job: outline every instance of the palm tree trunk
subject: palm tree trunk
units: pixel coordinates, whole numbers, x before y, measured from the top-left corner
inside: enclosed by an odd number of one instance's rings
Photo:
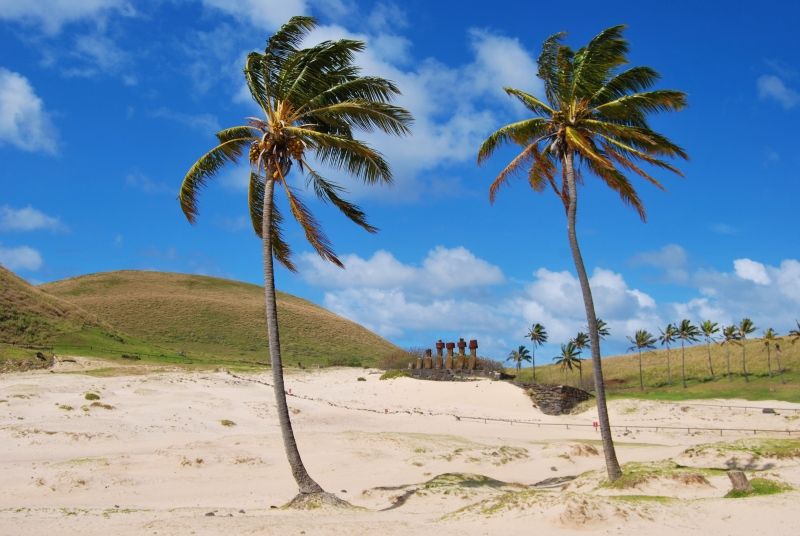
[[[776,345],[776,359],[778,370],[778,374],[780,375],[781,379],[781,383],[785,383],[785,379],[783,373],[784,371],[782,366],[780,357],[781,355],[781,349],[779,345]]]
[[[747,374],[746,363],[746,358],[745,339],[742,339],[742,368],[744,377],[746,382],[749,382],[748,373]]]
[[[671,351],[668,345],[667,347],[667,364],[668,380],[668,384],[672,386],[671,367],[670,360]]]
[[[642,361],[642,357],[641,350],[639,350],[639,366],[640,386],[640,390],[643,391],[643,376]]]
[[[730,348],[729,345],[726,349],[727,374],[729,381],[733,380],[732,379],[731,371],[730,356]]]
[[[262,236],[263,240],[265,308],[269,345],[269,349],[278,418],[288,462],[301,494],[323,493],[323,488],[311,478],[303,464],[295,439],[289,414],[285,391],[280,346],[274,277],[270,222],[272,217],[274,181],[268,172],[265,187],[263,207]]]
[[[580,283],[585,307],[591,347],[599,426],[602,440],[607,472],[610,482],[616,481],[623,475],[617,459],[610,427],[602,369],[597,321],[591,290],[579,246],[576,231],[577,196],[572,153],[568,150],[564,156],[565,172],[569,198],[567,207],[568,235],[569,244]]]
[[[707,343],[708,361],[709,366],[712,379],[714,378],[714,372],[711,355],[710,347],[710,343]]]
[[[766,347],[767,351],[768,363],[768,373],[770,378],[772,377],[771,358],[770,348],[769,343]]]
[[[584,384],[582,376],[582,364],[579,364],[578,367],[579,373],[579,377],[580,389],[584,389]]]
[[[682,380],[682,384],[685,389],[687,386],[685,375],[685,344],[683,340],[681,341],[682,351],[681,370]]]
[[[536,383],[535,370],[535,358],[533,350],[531,353],[532,371],[532,383]]]

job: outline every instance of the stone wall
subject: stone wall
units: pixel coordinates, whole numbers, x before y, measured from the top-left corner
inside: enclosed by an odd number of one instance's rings
[[[570,386],[562,385],[518,384],[521,387],[526,390],[536,406],[544,413],[548,415],[559,415],[568,413],[576,406],[580,403],[590,399],[593,395],[583,390]]]
[[[461,381],[479,377],[494,379],[499,379],[499,374],[494,372],[479,370],[470,370],[434,369],[426,369],[407,369],[410,376],[414,378],[436,381]]]

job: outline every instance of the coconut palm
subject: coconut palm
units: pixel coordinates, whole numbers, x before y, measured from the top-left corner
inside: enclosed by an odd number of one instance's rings
[[[291,212],[302,228],[309,243],[320,256],[338,266],[343,266],[317,221],[288,180],[291,169],[298,168],[312,187],[315,195],[334,206],[355,223],[370,232],[375,232],[360,208],[344,200],[342,187],[319,174],[310,164],[315,161],[371,184],[391,182],[390,167],[380,153],[354,137],[354,130],[377,130],[396,135],[406,134],[412,118],[407,111],[390,103],[399,90],[392,82],[378,77],[363,76],[353,62],[354,55],[365,48],[364,42],[346,39],[324,42],[308,48],[299,48],[299,44],[317,22],[311,17],[294,17],[268,40],[264,53],[253,52],[247,56],[244,72],[248,91],[264,116],[249,118],[246,124],[217,132],[218,145],[201,157],[187,172],[179,192],[180,205],[188,220],[194,224],[198,214],[197,198],[200,192],[224,165],[247,157],[250,165],[248,206],[254,231],[263,243],[266,319],[277,412],[287,458],[300,492],[291,504],[299,505],[308,500],[339,501],[324,492],[308,473],[301,459],[292,428],[285,396],[275,294],[273,258],[294,272],[290,249],[282,234],[283,217],[273,197],[276,186],[284,191]]]
[[[522,363],[524,362],[531,361],[531,356],[529,350],[524,346],[520,345],[518,349],[511,352],[505,361],[513,361],[518,375],[521,371]]]
[[[797,329],[793,329],[789,331],[788,335],[793,338],[792,339],[792,344],[796,343],[800,338],[800,321],[796,321]]]
[[[535,384],[536,379],[535,376],[535,350],[537,346],[540,346],[547,342],[548,336],[546,329],[541,323],[534,323],[526,335],[526,337],[530,339],[532,348],[531,352],[532,380]]]
[[[660,329],[659,341],[661,345],[666,347],[667,351],[666,353],[667,359],[668,384],[672,385],[671,368],[670,362],[671,346],[677,339],[677,334],[675,326],[670,322],[664,329]]]
[[[503,144],[521,145],[522,150],[497,176],[489,190],[489,197],[493,202],[499,188],[515,174],[524,174],[534,191],[540,192],[550,188],[562,202],[566,213],[568,238],[583,296],[591,345],[599,422],[609,478],[614,482],[621,474],[613,445],[605,397],[597,321],[589,282],[580,250],[576,230],[578,187],[585,171],[597,177],[620,196],[623,202],[632,206],[644,221],[645,210],[637,193],[625,173],[635,173],[659,187],[660,183],[638,164],[643,163],[680,174],[665,158],[687,156],[682,149],[648,126],[647,115],[654,112],[682,109],[686,105],[685,93],[669,90],[648,90],[659,78],[658,73],[649,67],[636,67],[620,70],[627,62],[628,43],[622,36],[624,26],[616,26],[603,31],[577,52],[562,43],[564,33],[556,34],[544,41],[538,61],[538,75],[544,85],[545,100],[518,89],[506,88],[506,92],[517,99],[531,112],[532,116],[504,126],[489,136],[479,149],[478,162],[484,162]]]
[[[727,375],[730,381],[732,378],[731,372],[730,357],[730,345],[738,340],[738,336],[737,327],[734,325],[730,325],[723,328],[722,333],[723,339],[722,344],[726,346],[726,355],[727,371]]]
[[[597,329],[600,340],[605,340],[610,334],[610,330],[606,322],[598,316],[597,321]]]
[[[655,337],[645,329],[636,330],[634,337],[628,337],[628,339],[633,345],[629,348],[630,352],[634,349],[638,351],[639,368],[640,386],[640,390],[644,390],[643,379],[642,350],[649,350],[654,349],[657,341]]]
[[[565,385],[567,382],[567,372],[575,369],[576,367],[580,372],[581,366],[580,352],[577,348],[574,341],[570,341],[567,343],[561,345],[561,351],[559,355],[553,357],[553,362],[564,372],[565,380]]]
[[[764,332],[762,341],[766,349],[767,353],[768,373],[770,377],[772,377],[771,356],[771,346],[776,345],[774,346],[778,347],[778,343],[777,334],[774,329],[770,327]]]
[[[683,387],[686,388],[687,386],[685,374],[685,342],[695,342],[699,339],[700,332],[697,327],[692,324],[690,320],[684,318],[676,328],[676,338],[680,340],[682,353],[681,370]]]
[[[710,346],[716,339],[715,335],[720,331],[718,324],[709,320],[706,320],[700,324],[700,328],[702,335],[706,342],[707,346],[707,353],[708,361],[711,377],[714,378],[714,372],[712,360]]]
[[[747,335],[754,333],[757,329],[752,320],[748,318],[743,318],[737,327],[737,337],[742,348],[742,370],[746,382],[749,382],[748,374],[746,366],[746,343]]]
[[[580,380],[580,386],[583,390],[582,369],[582,359],[581,355],[583,350],[590,346],[590,340],[588,334],[584,332],[579,332],[573,340],[575,347],[578,351],[578,358],[580,362],[579,366]]]

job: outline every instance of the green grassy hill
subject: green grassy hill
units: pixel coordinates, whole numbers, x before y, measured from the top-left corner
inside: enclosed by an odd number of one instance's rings
[[[268,347],[264,317],[263,289],[256,285],[203,276],[141,271],[121,271],[82,276],[40,286],[40,290],[76,305],[100,318],[121,332],[153,347],[155,355],[166,352],[177,353],[195,361],[220,362],[230,361],[251,362],[268,362]],[[287,366],[316,364],[331,365],[373,365],[385,354],[397,349],[394,345],[359,325],[334,314],[305,300],[278,292],[278,306],[284,361]]]
[[[683,389],[681,378],[681,350],[679,345],[670,350],[671,385],[668,380],[666,349],[642,353],[644,392],[639,387],[639,365],[637,354],[603,358],[603,371],[609,393],[613,396],[627,396],[660,399],[716,398],[774,399],[800,402],[800,341],[793,345],[789,338],[785,337],[778,340],[781,349],[780,354],[771,346],[773,377],[768,376],[767,351],[761,338],[746,341],[745,351],[747,357],[748,383],[742,374],[742,347],[737,344],[727,346],[711,344],[711,359],[714,370],[714,377],[710,373],[706,344],[699,344],[686,348],[685,366],[688,387]],[[550,364],[536,368],[536,380],[541,383],[566,383],[579,386],[579,375],[577,369],[566,374],[559,368]],[[586,359],[583,363],[583,379],[585,388],[593,388],[593,378],[589,350],[583,353]],[[536,361],[541,364],[549,363],[551,359],[537,352]],[[522,381],[531,381],[531,371],[529,367],[521,374]],[[728,352],[730,356],[731,377],[727,378]],[[777,357],[784,371],[778,375]]]

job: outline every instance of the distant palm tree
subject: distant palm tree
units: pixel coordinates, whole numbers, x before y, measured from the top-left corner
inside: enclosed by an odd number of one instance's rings
[[[544,326],[539,323],[534,323],[527,334],[526,337],[530,339],[532,348],[531,353],[531,359],[533,383],[536,381],[535,374],[535,350],[537,346],[540,346],[546,343],[548,339],[548,335]]]
[[[777,334],[774,329],[770,327],[764,332],[762,341],[767,351],[768,374],[772,378],[771,355],[771,346],[774,345],[778,348],[778,343]]]
[[[669,385],[672,385],[671,369],[670,362],[670,355],[671,351],[670,347],[677,339],[677,334],[675,326],[670,323],[662,330],[658,330],[660,331],[659,341],[661,345],[666,347],[668,380]]]
[[[730,381],[732,378],[731,372],[730,355],[730,345],[738,341],[738,337],[737,326],[733,325],[729,325],[722,330],[723,340],[722,344],[726,346],[727,375]]]
[[[524,346],[520,345],[518,349],[511,352],[505,361],[514,361],[517,373],[519,376],[523,362],[531,361],[530,351]]]
[[[575,347],[578,351],[579,366],[580,378],[580,388],[583,389],[582,370],[582,359],[581,355],[583,350],[590,346],[590,342],[589,337],[587,333],[583,332],[579,332],[573,340]]]
[[[697,327],[692,324],[690,320],[686,319],[683,319],[676,329],[676,336],[681,342],[682,357],[681,366],[682,379],[683,387],[686,388],[687,386],[685,374],[685,342],[695,342],[699,339],[700,332]]]
[[[792,339],[792,344],[796,343],[800,338],[800,321],[796,321],[797,328],[795,329],[790,330],[788,334]]]
[[[247,57],[244,72],[248,91],[264,116],[250,118],[246,125],[225,129],[217,133],[218,145],[204,155],[190,168],[182,182],[179,194],[180,205],[187,219],[193,223],[198,215],[197,199],[200,192],[224,165],[246,157],[250,165],[248,206],[254,231],[263,243],[265,311],[277,413],[287,458],[300,492],[292,504],[299,505],[315,496],[333,500],[309,475],[301,459],[292,428],[285,393],[276,304],[273,257],[294,272],[290,249],[281,232],[282,217],[274,200],[274,186],[283,187],[292,215],[300,224],[308,241],[320,256],[338,266],[343,266],[316,220],[286,178],[294,167],[304,172],[317,197],[333,205],[352,221],[371,233],[377,231],[367,221],[361,209],[340,197],[344,189],[320,175],[309,164],[314,161],[358,178],[369,184],[391,182],[390,168],[382,155],[352,135],[356,129],[381,131],[399,135],[407,133],[412,118],[408,111],[389,103],[400,92],[393,83],[382,78],[361,75],[353,56],[365,48],[364,42],[345,39],[324,42],[309,48],[297,48],[317,22],[311,17],[294,17],[269,38],[264,53],[251,52]]]
[[[581,361],[579,357],[580,353],[573,340],[567,343],[561,345],[561,353],[558,355],[553,357],[553,362],[563,370],[565,377],[565,385],[567,382],[567,370],[581,369]]]
[[[700,329],[707,345],[707,353],[708,361],[711,377],[714,378],[714,371],[712,362],[710,346],[716,339],[715,335],[720,331],[718,324],[709,320],[706,320],[700,324]]]
[[[737,328],[737,337],[742,348],[742,368],[746,383],[749,382],[748,374],[746,366],[746,343],[747,335],[754,333],[757,329],[751,319],[747,318],[743,318]]]
[[[478,163],[485,162],[501,145],[510,144],[523,149],[499,174],[490,187],[489,198],[493,201],[499,188],[516,174],[524,174],[534,191],[541,192],[551,188],[563,204],[567,218],[567,235],[583,298],[591,346],[598,417],[609,479],[614,482],[622,475],[614,448],[605,396],[597,321],[589,280],[579,246],[576,228],[578,197],[578,184],[582,183],[584,169],[598,178],[645,219],[645,208],[625,172],[635,173],[656,186],[662,187],[640,164],[645,164],[680,174],[679,170],[664,160],[675,157],[688,158],[683,149],[649,127],[647,116],[656,112],[682,110],[686,104],[686,93],[670,90],[649,90],[660,76],[649,67],[620,68],[628,63],[628,43],[623,37],[624,26],[615,26],[602,31],[585,46],[576,51],[562,43],[563,33],[553,35],[544,41],[538,61],[538,77],[543,82],[545,100],[515,88],[504,88],[508,94],[518,99],[532,115],[519,121],[503,126],[488,137],[479,149]]]
[[[629,350],[638,350],[640,386],[640,390],[644,390],[643,379],[642,350],[654,349],[657,341],[655,337],[645,329],[636,330],[634,337],[627,337],[632,344]]]
[[[610,330],[607,324],[603,319],[598,317],[597,320],[597,329],[600,340],[605,340],[610,334]]]

